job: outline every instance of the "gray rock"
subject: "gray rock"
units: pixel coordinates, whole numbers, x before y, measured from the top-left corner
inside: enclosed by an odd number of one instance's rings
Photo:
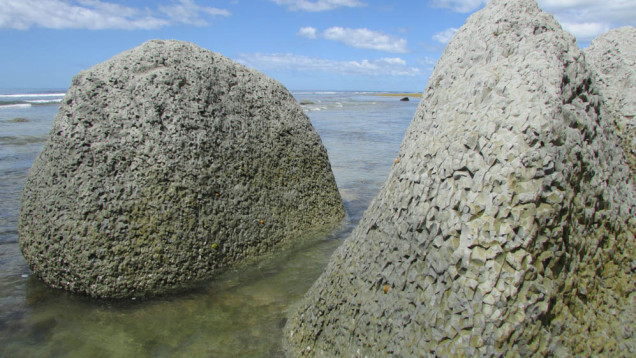
[[[19,225],[21,250],[34,273],[51,286],[98,297],[125,297],[157,294],[189,282],[210,277],[220,269],[237,265],[297,239],[303,234],[338,223],[345,214],[325,150],[318,135],[294,98],[280,83],[217,54],[188,43],[173,41],[150,41],[77,75],[61,105],[45,148],[33,164],[24,187]]]
[[[491,0],[485,9],[472,15],[452,39],[436,66],[389,177],[353,233],[334,254],[326,270],[290,316],[285,329],[285,349],[290,356],[441,356],[558,356],[633,355],[636,285],[632,273],[635,267],[636,200],[626,161],[610,121],[602,116],[605,106],[574,38],[531,0]],[[620,321],[615,318],[619,312],[627,313]]]
[[[28,122],[30,121],[26,118],[20,117],[16,117],[18,118],[14,118],[9,122],[16,123],[23,123]]]
[[[611,31],[596,38],[585,50],[586,59],[596,72],[597,85],[608,106],[609,114],[613,120],[625,151],[632,171],[633,179],[636,174],[636,27],[626,26]]]

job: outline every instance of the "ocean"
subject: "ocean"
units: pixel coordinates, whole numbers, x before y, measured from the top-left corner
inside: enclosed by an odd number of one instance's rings
[[[296,100],[306,102],[303,107],[327,149],[337,183],[345,204],[347,215],[340,228],[300,248],[274,255],[244,269],[229,271],[182,294],[137,301],[95,300],[49,288],[32,275],[18,247],[18,220],[20,193],[29,168],[45,142],[65,91],[58,89],[7,90],[0,90],[0,357],[281,357],[282,330],[288,310],[298,302],[324,269],[332,253],[351,232],[387,177],[405,132],[415,112],[419,98],[403,101],[398,97],[385,97],[372,92],[343,92],[293,91]]]

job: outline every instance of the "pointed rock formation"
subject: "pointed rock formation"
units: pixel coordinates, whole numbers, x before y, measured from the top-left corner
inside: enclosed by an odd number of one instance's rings
[[[627,26],[612,30],[596,38],[585,51],[586,59],[591,66],[596,72],[597,85],[607,105],[608,114],[615,125],[632,171],[633,179],[636,174],[636,27]]]
[[[325,271],[289,319],[285,331],[286,349],[291,356],[440,356],[528,356],[537,355],[572,356],[634,352],[635,247],[636,202],[625,156],[607,119],[600,116],[604,106],[574,38],[531,0],[491,0],[485,9],[472,15],[451,41],[436,66],[387,181],[353,233],[335,253]]]
[[[293,97],[280,83],[217,54],[188,43],[173,41],[150,41],[77,75],[59,109],[47,144],[31,168],[24,187],[19,225],[21,250],[33,271],[51,286],[98,297],[125,297],[157,294],[192,281],[209,277],[219,269],[237,264],[266,252],[309,231],[339,222],[345,213],[325,150],[317,133]]]

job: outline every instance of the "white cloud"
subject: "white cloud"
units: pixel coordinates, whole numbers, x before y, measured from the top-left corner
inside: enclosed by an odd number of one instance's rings
[[[488,0],[432,0],[432,5],[433,7],[449,9],[456,12],[465,13],[471,12],[477,9],[482,5],[488,2]]]
[[[378,31],[373,31],[365,28],[355,29],[339,27],[333,27],[323,31],[320,36],[329,40],[341,42],[353,47],[360,48],[377,50],[395,53],[404,53],[408,52],[407,45],[407,40],[390,36]],[[297,34],[301,36],[314,39],[319,36],[315,28],[311,27],[304,27],[299,30]]]
[[[574,34],[579,42],[589,42],[597,36],[613,28],[625,25],[633,25],[636,18],[636,1],[630,0],[540,0],[536,1],[543,10],[552,13],[565,29]]]
[[[348,45],[358,48],[362,48],[378,50],[396,53],[403,53],[407,52],[407,41],[399,38],[393,38],[381,32],[372,31],[366,28],[356,29],[337,27],[333,27],[324,31],[323,36],[327,39],[342,42]]]
[[[174,23],[182,23],[197,26],[205,26],[209,23],[201,16],[202,12],[210,16],[229,16],[231,15],[229,11],[212,7],[199,6],[192,0],[181,0],[177,3],[173,3],[172,5],[164,6],[165,5],[159,6],[159,10],[168,16]]]
[[[600,0],[539,0],[538,3],[543,7],[554,9],[563,9],[583,6],[587,6],[594,3]]]
[[[288,7],[288,9],[295,11],[303,11],[314,12],[325,11],[335,9],[341,7],[357,7],[366,6],[366,4],[360,1],[356,0],[317,0],[313,1],[307,0],[270,0],[279,5],[284,5]]]
[[[432,39],[437,42],[444,44],[448,43],[458,29],[456,28],[449,28],[447,29],[442,31],[432,36]]]
[[[422,75],[422,71],[418,68],[408,66],[406,61],[400,58],[383,58],[372,60],[365,59],[360,61],[339,61],[293,54],[288,53],[284,54],[271,54],[255,53],[253,54],[241,54],[237,61],[247,66],[256,68],[260,70],[290,70],[304,72],[322,72],[334,74],[345,75],[380,76],[388,75],[395,76],[407,76],[409,77]]]
[[[201,26],[208,23],[201,14],[209,16],[230,15],[226,10],[200,6],[196,5],[193,0],[181,0],[168,6],[160,6],[159,11],[163,16],[158,16],[149,9],[142,9],[121,5],[106,1],[92,0],[0,0],[0,28],[9,28],[21,30],[26,30],[34,26],[56,29],[90,29],[94,30],[109,29],[123,29],[127,30],[146,29],[155,29],[172,25],[176,23],[185,23],[190,25]]]
[[[387,64],[391,64],[399,66],[406,66],[407,64],[408,63],[404,60],[400,58],[384,58],[380,60]]]
[[[308,38],[313,39],[317,38],[317,31],[315,28],[311,27],[301,27],[296,35]]]
[[[419,63],[427,68],[431,69],[436,65],[437,61],[437,59],[429,57],[425,57],[418,60]]]
[[[630,0],[537,0],[538,5],[544,10],[554,15],[564,28],[576,36],[577,40],[581,42],[588,42],[597,36],[613,28],[626,25],[633,25],[636,18],[636,1]],[[429,0],[433,7],[449,9],[456,12],[467,13],[475,11],[490,0]],[[433,38],[439,42],[443,39],[442,31],[439,38]]]
[[[603,19],[603,22],[619,22],[627,24],[629,23],[633,24],[636,17],[636,1],[630,0],[537,0],[537,2],[542,9],[554,14],[558,17],[565,17],[581,21],[592,22],[599,22],[599,19]]]
[[[563,28],[574,35],[577,39],[579,41],[589,42],[595,38],[599,35],[604,33],[610,30],[610,25],[602,23],[572,23],[562,22],[561,24]]]

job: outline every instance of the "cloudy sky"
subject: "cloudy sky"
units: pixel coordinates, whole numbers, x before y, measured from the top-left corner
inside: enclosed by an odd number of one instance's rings
[[[189,41],[264,72],[293,90],[359,90],[422,91],[436,61],[456,29],[462,26],[471,13],[482,8],[488,0],[159,0],[0,0],[0,88],[67,88],[73,75],[149,39],[159,38]],[[623,25],[636,26],[636,0],[537,0],[541,8],[555,15],[563,27],[574,34],[583,48],[598,34]]]

